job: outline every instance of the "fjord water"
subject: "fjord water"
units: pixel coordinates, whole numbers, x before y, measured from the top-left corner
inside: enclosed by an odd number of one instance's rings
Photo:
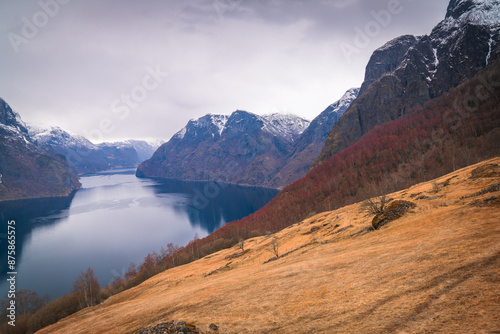
[[[16,220],[16,289],[30,289],[42,295],[48,293],[52,299],[68,293],[80,272],[92,267],[102,286],[108,285],[115,276],[123,276],[131,262],[139,264],[148,253],[158,252],[170,242],[182,246],[188,243],[196,235],[202,238],[228,222],[240,219],[254,212],[266,204],[277,194],[277,190],[221,184],[213,182],[205,183],[135,178],[135,169],[123,169],[83,176],[80,181],[83,187],[70,199],[46,199],[1,203],[2,225],[0,244],[2,256],[0,293],[4,296],[8,290],[6,281],[7,265],[7,245],[5,236],[8,220]]]

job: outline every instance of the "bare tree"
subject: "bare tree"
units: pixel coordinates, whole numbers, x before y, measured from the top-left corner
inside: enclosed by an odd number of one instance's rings
[[[382,195],[381,197],[377,198],[371,198],[362,203],[362,207],[361,205],[362,210],[374,215],[380,214],[384,213],[385,207],[388,203],[389,201],[386,195]]]
[[[39,296],[37,292],[26,289],[21,289],[15,293],[16,305],[16,311],[18,315],[32,314],[45,305],[50,301],[50,297],[47,294],[42,297]],[[5,310],[10,304],[10,300],[6,295],[5,299],[0,301],[1,310]],[[4,317],[7,313],[0,311],[0,315],[1,313]]]
[[[100,287],[99,283],[95,277],[93,269],[89,267],[85,273],[82,272],[74,282],[72,291],[78,295],[80,303],[81,308],[93,306],[99,304],[99,297]]]
[[[238,243],[237,246],[244,254],[245,251],[245,240],[241,238],[240,238]]]
[[[275,258],[279,258],[279,241],[277,237],[273,237],[272,241],[271,242],[271,247],[270,251],[277,257]]]
[[[175,267],[177,262],[176,259],[176,254],[179,249],[179,246],[172,244],[174,243],[171,243],[167,244],[167,256],[169,256],[171,258],[173,267]]]

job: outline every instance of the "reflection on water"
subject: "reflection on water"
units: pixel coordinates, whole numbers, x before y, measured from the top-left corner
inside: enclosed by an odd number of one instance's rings
[[[66,216],[74,196],[66,198],[34,199],[20,201],[0,202],[0,209],[2,221],[2,233],[6,233],[7,229],[7,224],[9,220],[14,220],[16,223],[15,227],[16,259],[20,259],[22,254],[24,242],[30,238],[33,227],[48,227],[58,222]],[[1,250],[4,255],[0,263],[0,281],[4,282],[6,278],[7,268],[7,235],[5,234],[0,240],[0,244]]]
[[[205,230],[210,234],[226,223],[240,219],[256,211],[268,203],[273,197],[277,195],[277,190],[261,188],[239,186],[212,182],[182,182],[174,180],[164,180],[151,186],[155,193],[157,198],[167,198],[173,194],[185,194],[189,200],[177,203],[174,208],[180,212],[187,213],[192,227],[200,227]]]
[[[167,180],[137,179],[131,169],[87,175],[81,178],[82,187],[72,198],[34,200],[0,203],[0,211],[2,215],[2,230],[0,234],[0,245],[2,254],[0,292],[3,296],[6,292],[7,252],[6,233],[8,220],[16,220],[17,290],[25,288],[37,291],[41,295],[47,293],[54,298],[69,292],[73,282],[80,272],[89,267],[93,268],[102,285],[107,285],[115,276],[123,275],[131,261],[139,263],[148,252],[157,251],[171,242],[180,245],[188,243],[196,233],[202,238],[226,223],[243,218],[262,207],[277,194],[276,190],[264,189],[212,183],[186,182]]]

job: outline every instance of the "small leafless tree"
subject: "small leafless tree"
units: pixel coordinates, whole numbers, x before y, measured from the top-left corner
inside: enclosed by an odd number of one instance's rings
[[[240,250],[241,248],[242,253],[246,252],[245,251],[245,240],[241,238],[240,238],[238,243],[237,246]]]
[[[273,237],[272,241],[271,242],[271,247],[270,251],[277,257],[275,258],[279,258],[279,241],[277,237]]]
[[[384,213],[385,208],[389,201],[385,194],[378,198],[371,198],[362,203],[362,210],[370,214],[375,215]]]

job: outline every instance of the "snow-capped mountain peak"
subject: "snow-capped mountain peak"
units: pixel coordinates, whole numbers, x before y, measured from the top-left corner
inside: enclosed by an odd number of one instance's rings
[[[340,99],[332,104],[323,111],[313,122],[317,127],[316,123],[320,125],[327,124],[332,127],[335,123],[345,112],[351,104],[357,97],[360,91],[360,88],[352,88],[347,91],[344,94]],[[336,114],[333,116],[331,115]]]
[[[452,31],[467,24],[479,26],[486,26],[490,28],[492,32],[498,32],[500,29],[500,1],[496,0],[452,0],[448,7],[446,17],[435,29],[435,31]],[[452,34],[459,33],[457,32],[453,32]]]
[[[75,147],[83,147],[90,150],[96,150],[99,148],[81,135],[71,134],[58,127],[40,128],[33,125],[28,125],[28,131],[31,138],[39,145],[56,145],[62,147],[74,148]]]
[[[197,119],[191,119],[186,126],[176,133],[172,138],[180,139],[184,138],[188,132],[194,132],[194,136],[200,133],[204,133],[209,130],[214,138],[216,133],[220,137],[222,133],[229,118],[229,116],[225,115],[212,114],[208,114],[204,116]]]
[[[343,95],[341,99],[329,106],[333,108],[332,112],[338,112],[343,109],[347,109],[347,107],[349,107],[352,102],[358,95],[360,88],[351,88]]]
[[[243,120],[248,120],[251,122],[257,122],[261,124],[259,127],[264,131],[270,134],[281,138],[289,142],[293,142],[309,125],[309,121],[291,114],[280,114],[276,113],[268,115],[261,116],[242,110],[237,110],[231,116],[214,114],[208,114],[197,119],[191,119],[186,126],[176,133],[173,138],[180,140],[184,139],[186,135],[193,136],[208,136],[214,138],[222,136],[226,129],[237,124],[241,125]],[[230,118],[234,118],[234,123],[228,124]],[[242,127],[240,131],[244,131],[245,127]]]

